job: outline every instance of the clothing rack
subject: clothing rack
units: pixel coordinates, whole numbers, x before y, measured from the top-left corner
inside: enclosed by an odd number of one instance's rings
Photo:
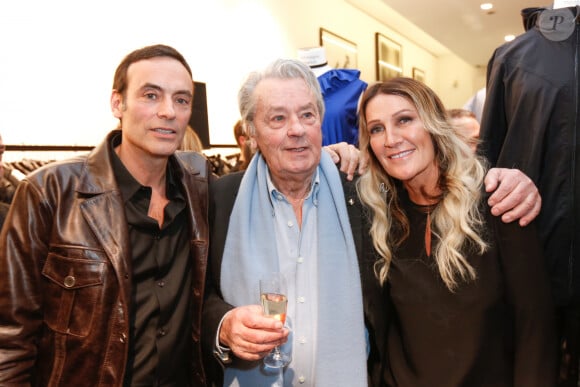
[[[5,145],[5,152],[40,152],[76,152],[87,152],[92,150],[95,146],[71,145]],[[236,153],[227,155],[222,155],[219,153],[206,155],[211,164],[213,173],[219,176],[230,172],[234,166],[238,164],[240,153]],[[45,160],[41,157],[39,161],[26,156],[18,160],[3,163],[6,168],[19,172],[17,180],[19,180],[27,174],[31,172],[35,169],[53,160],[52,156]],[[236,145],[217,144],[211,146],[211,148],[218,149],[234,148],[237,149]]]

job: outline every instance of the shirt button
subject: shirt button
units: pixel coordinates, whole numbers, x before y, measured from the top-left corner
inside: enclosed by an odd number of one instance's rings
[[[303,263],[304,262],[304,258],[302,257],[298,257],[297,262],[299,263]]]
[[[163,280],[159,280],[161,281],[158,281],[157,285],[160,287],[164,287],[165,286],[165,282]]]
[[[297,300],[299,303],[303,303],[305,302],[305,298],[302,296],[301,296],[297,298]]]
[[[74,276],[69,275],[64,278],[64,285],[66,288],[70,288],[74,286],[76,282],[76,280]]]
[[[158,330],[158,336],[161,337],[165,336],[167,332],[166,332],[165,328],[162,328]]]
[[[293,227],[293,222],[292,221],[288,221],[287,224],[288,227]]]
[[[306,338],[303,336],[299,338],[298,342],[301,344],[305,344],[306,342]]]
[[[301,384],[305,383],[306,380],[304,376],[300,376],[299,379],[298,378],[300,384]]]
[[[120,339],[118,340],[122,343],[125,343],[126,341],[126,334],[124,333],[122,333]]]

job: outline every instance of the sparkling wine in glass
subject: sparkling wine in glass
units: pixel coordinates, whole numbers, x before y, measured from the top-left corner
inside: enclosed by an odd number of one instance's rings
[[[260,294],[261,302],[265,315],[269,316],[285,323],[287,307],[286,283],[282,273],[275,272],[263,277],[260,281]],[[263,360],[265,365],[272,368],[281,368],[287,365],[291,360],[289,355],[282,352],[277,345]]]

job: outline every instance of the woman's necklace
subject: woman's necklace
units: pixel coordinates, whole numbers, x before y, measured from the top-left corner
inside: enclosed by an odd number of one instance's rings
[[[431,224],[430,215],[431,209],[428,209],[427,214],[425,230],[425,247],[427,256],[430,257],[431,255],[431,229],[430,222]]]
[[[419,212],[426,215],[424,240],[425,246],[425,250],[427,257],[431,257],[432,247],[432,235],[431,220],[430,213],[437,208],[438,200],[431,204],[418,204],[414,202],[408,197],[407,197],[413,207]],[[432,203],[435,200],[429,199]]]

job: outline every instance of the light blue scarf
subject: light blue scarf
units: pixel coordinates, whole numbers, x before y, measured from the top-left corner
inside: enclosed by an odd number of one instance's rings
[[[318,237],[318,326],[316,350],[315,380],[307,385],[367,387],[366,350],[361,285],[357,258],[338,170],[327,153],[322,151],[319,176]],[[278,271],[279,264],[275,238],[272,234],[274,227],[274,215],[267,186],[268,167],[259,152],[252,160],[242,180],[231,216],[223,256],[221,279],[222,294],[227,302],[235,306],[259,304],[259,277],[267,272]],[[264,371],[261,362],[235,362],[225,370],[225,386],[271,386],[277,379],[277,373],[271,374]]]

